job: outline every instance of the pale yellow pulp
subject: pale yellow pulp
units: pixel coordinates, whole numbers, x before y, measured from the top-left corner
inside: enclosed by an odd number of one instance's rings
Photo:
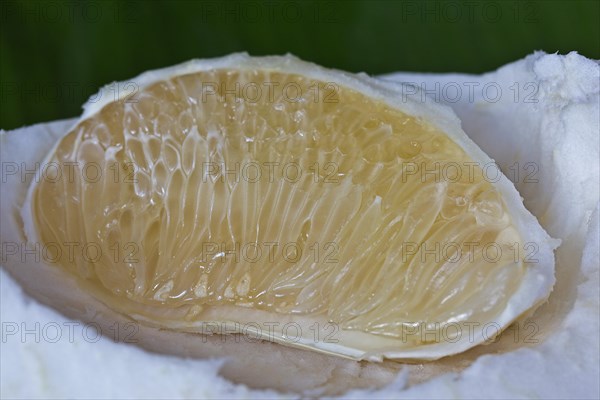
[[[33,195],[34,221],[41,240],[57,256],[56,262],[113,309],[126,314],[151,309],[174,310],[192,306],[233,304],[280,314],[322,315],[344,328],[397,337],[415,321],[430,324],[466,321],[487,321],[504,308],[524,274],[522,243],[500,195],[478,165],[443,132],[365,95],[338,85],[289,74],[256,70],[215,70],[191,74],[156,83],[131,98],[108,104],[100,112],[78,124],[60,143],[50,161],[62,166],[62,179],[41,179]]]

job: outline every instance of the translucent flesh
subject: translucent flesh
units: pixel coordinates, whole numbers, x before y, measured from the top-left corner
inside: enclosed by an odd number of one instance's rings
[[[259,70],[215,70],[187,75],[156,83],[128,100],[108,104],[97,114],[78,124],[59,144],[50,162],[59,166],[63,176],[39,180],[33,199],[34,219],[41,240],[54,256],[53,261],[93,290],[96,295],[119,312],[143,314],[146,310],[194,310],[196,306],[238,305],[279,314],[323,315],[343,328],[398,338],[415,323],[426,323],[436,330],[446,323],[465,321],[488,322],[504,308],[524,273],[522,245],[501,198],[482,168],[442,132],[383,103],[341,86],[289,74]],[[194,312],[189,311],[185,319],[194,320]]]

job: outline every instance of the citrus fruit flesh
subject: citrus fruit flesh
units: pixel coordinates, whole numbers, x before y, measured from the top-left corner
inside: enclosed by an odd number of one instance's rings
[[[136,319],[168,328],[191,330],[208,320],[234,321],[243,313],[249,322],[295,318],[333,323],[344,333],[336,346],[320,345],[321,350],[359,358],[382,349],[412,349],[428,345],[427,335],[413,334],[415,324],[424,324],[429,331],[442,331],[447,324],[477,321],[484,325],[503,313],[526,273],[522,240],[502,196],[481,165],[444,132],[425,119],[408,114],[378,99],[341,84],[268,68],[213,68],[171,77],[149,84],[133,96],[107,103],[99,111],[81,120],[58,144],[46,162],[61,167],[61,179],[41,179],[30,196],[35,230],[41,242],[59,256],[55,263],[111,309]],[[367,338],[375,344],[356,354],[337,348],[357,346]],[[444,354],[455,353],[449,340]]]

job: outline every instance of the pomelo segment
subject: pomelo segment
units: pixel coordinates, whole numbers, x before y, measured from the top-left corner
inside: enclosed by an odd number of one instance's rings
[[[553,265],[550,244],[530,241],[544,236],[535,219],[525,211],[516,191],[485,155],[462,133],[456,119],[443,107],[408,102],[368,78],[331,71],[288,57],[254,58],[238,55],[221,59],[195,62],[140,76],[135,82],[136,95],[91,104],[78,124],[60,141],[46,162],[66,172],[60,179],[42,179],[30,190],[24,211],[29,240],[52,244],[58,255],[55,267],[76,278],[79,284],[116,312],[160,327],[205,333],[243,333],[288,344],[358,359],[433,359],[462,351],[489,339],[489,325],[498,331],[548,297],[553,283]],[[530,250],[543,251],[543,264]],[[318,335],[334,332],[328,342]],[[286,324],[295,326],[292,340]]]

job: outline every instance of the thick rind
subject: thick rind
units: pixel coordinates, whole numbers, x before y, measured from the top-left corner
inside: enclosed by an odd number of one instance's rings
[[[484,165],[493,161],[475,144],[469,139],[461,128],[460,121],[449,107],[430,102],[419,102],[403,96],[403,91],[365,75],[357,75],[335,70],[330,70],[300,60],[292,56],[251,57],[246,54],[235,54],[222,58],[203,60],[194,60],[175,66],[145,73],[131,80],[116,85],[123,87],[134,82],[137,90],[141,91],[155,82],[177,76],[206,70],[222,68],[251,69],[262,69],[302,75],[325,82],[334,82],[379,100],[410,115],[423,119],[448,135],[474,160]],[[525,243],[534,243],[538,246],[537,263],[526,263],[526,272],[519,288],[509,301],[503,312],[492,321],[504,328],[518,317],[544,301],[548,296],[554,284],[554,258],[553,251],[560,243],[550,238],[532,215],[525,208],[512,182],[503,175],[495,185],[502,195],[512,218]],[[274,340],[283,344],[337,354],[357,359],[380,361],[384,358],[430,360],[462,352],[484,341],[487,335],[482,331],[486,325],[480,325],[474,329],[473,335],[463,335],[459,341],[454,343],[438,343],[411,350],[388,350],[394,341],[360,332],[339,332],[340,343],[349,343],[345,346],[317,343],[310,337],[302,337],[297,343],[291,343],[280,335],[265,336],[265,339]],[[128,93],[123,90],[116,91],[122,97],[109,99],[102,90],[86,104],[80,121],[96,113],[109,103],[125,97]],[[30,214],[31,187],[22,211],[28,240],[36,243],[37,237]],[[248,316],[248,308],[239,308],[239,317]]]

